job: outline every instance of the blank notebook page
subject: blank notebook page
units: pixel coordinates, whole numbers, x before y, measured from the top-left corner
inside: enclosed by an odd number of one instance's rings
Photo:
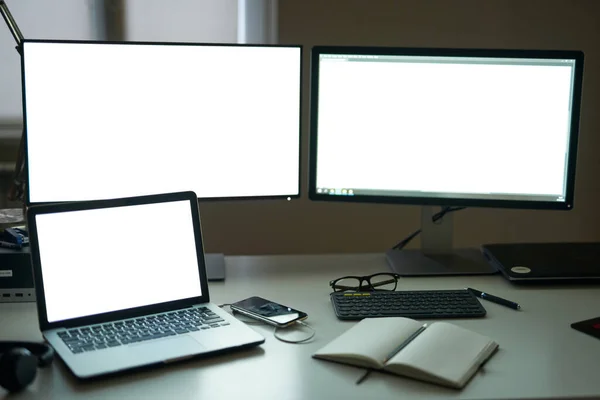
[[[454,382],[460,382],[467,378],[468,372],[474,367],[485,360],[480,360],[484,354],[489,353],[490,346],[495,345],[493,340],[485,336],[448,323],[436,322],[431,325],[422,333],[407,347],[390,360],[391,363],[405,364],[434,374]]]

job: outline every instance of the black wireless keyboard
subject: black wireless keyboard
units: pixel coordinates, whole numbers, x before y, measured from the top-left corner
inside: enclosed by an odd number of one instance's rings
[[[385,291],[363,292],[333,292],[330,296],[337,318],[344,320],[357,320],[365,318],[382,317],[405,317],[417,319],[432,318],[436,319],[443,318],[465,318],[482,317],[486,315],[486,310],[472,293],[467,290],[428,290],[426,291]]]

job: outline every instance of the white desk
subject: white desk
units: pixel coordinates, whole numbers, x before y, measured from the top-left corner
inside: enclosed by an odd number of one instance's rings
[[[453,320],[457,324],[494,338],[500,345],[500,349],[464,390],[457,391],[407,379],[375,373],[359,386],[354,383],[363,371],[352,367],[312,359],[311,354],[350,326],[352,322],[341,322],[336,319],[329,300],[329,280],[345,275],[366,275],[387,270],[383,255],[357,255],[305,256],[260,256],[227,258],[227,281],[210,284],[211,300],[217,304],[226,303],[257,295],[301,309],[309,314],[308,322],[317,330],[315,340],[306,344],[286,344],[275,339],[269,326],[252,326],[267,338],[264,344],[252,350],[183,363],[92,382],[77,382],[58,359],[51,368],[40,371],[36,380],[28,389],[11,399],[48,398],[59,399],[152,399],[156,398],[199,399],[349,399],[450,398],[486,399],[513,398],[551,398],[600,397],[600,341],[570,328],[570,323],[600,315],[600,287],[555,287],[525,288],[513,286],[500,276],[466,277],[406,278],[400,281],[399,289],[448,289],[472,287],[521,303],[522,312],[481,300],[488,313],[486,318]],[[34,303],[0,304],[0,339],[40,340]],[[7,392],[0,388],[0,400]]]

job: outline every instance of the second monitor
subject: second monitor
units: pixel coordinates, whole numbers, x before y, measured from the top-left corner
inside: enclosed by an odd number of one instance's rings
[[[24,118],[26,137],[28,204],[113,198],[192,190],[202,199],[293,198],[300,194],[300,130],[301,46],[200,44],[190,43],[98,42],[25,40],[23,44],[22,63]],[[222,267],[211,272],[209,264],[209,278],[224,277]]]
[[[313,200],[411,204],[422,205],[421,251],[391,249],[386,254],[392,270],[404,275],[470,274],[494,272],[477,251],[460,251],[453,249],[451,215],[446,215],[442,225],[430,206],[442,206],[446,212],[472,206],[568,210],[573,208],[574,186],[584,54],[577,51],[553,51],[318,46],[312,50],[311,69],[311,116],[309,197]]]

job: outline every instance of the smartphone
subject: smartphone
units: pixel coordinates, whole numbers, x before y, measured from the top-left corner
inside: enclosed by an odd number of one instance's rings
[[[278,327],[285,327],[293,324],[297,321],[306,319],[309,316],[305,313],[269,300],[255,296],[234,303],[230,306],[233,311]]]

